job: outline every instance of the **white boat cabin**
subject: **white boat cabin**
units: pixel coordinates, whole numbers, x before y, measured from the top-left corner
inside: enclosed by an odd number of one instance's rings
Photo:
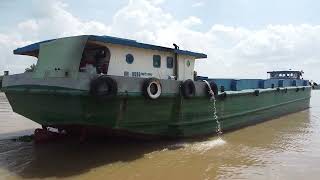
[[[13,54],[28,55],[39,58],[35,70],[33,73],[33,78],[78,78],[80,73],[101,74],[119,76],[147,78],[154,77],[160,79],[185,80],[190,79],[194,80],[194,68],[195,60],[208,57],[204,54],[181,50],[175,44],[175,48],[170,48],[141,43],[131,40],[106,36],[102,36],[84,35],[51,40],[37,43],[24,47],[15,50]]]
[[[303,79],[302,77],[303,71],[297,71],[289,70],[287,71],[274,71],[266,72],[270,75],[270,79]]]

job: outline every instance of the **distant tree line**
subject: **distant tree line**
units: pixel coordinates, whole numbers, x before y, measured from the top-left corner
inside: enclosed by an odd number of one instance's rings
[[[34,64],[30,65],[27,69],[26,67],[25,72],[34,72],[36,66],[37,65]]]
[[[25,72],[34,72],[36,66],[37,65],[34,64],[30,65],[27,69],[26,67]],[[2,83],[3,75],[0,75],[0,91],[1,93]]]

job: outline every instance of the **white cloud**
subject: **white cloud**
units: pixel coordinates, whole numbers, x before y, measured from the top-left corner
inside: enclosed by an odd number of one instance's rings
[[[33,8],[31,9],[33,13],[34,18],[18,23],[17,27],[13,27],[11,32],[0,33],[0,75],[5,70],[9,70],[14,73],[23,72],[26,67],[35,62],[35,58],[26,56],[17,56],[12,54],[12,51],[17,48],[31,43],[48,39],[66,36],[86,34],[107,34],[110,32],[110,28],[106,25],[100,22],[94,21],[83,21],[76,17],[66,10],[68,4],[53,0],[33,0],[32,3]]]
[[[96,21],[84,21],[67,11],[68,5],[60,1],[54,0],[33,0],[31,10],[35,18],[20,23],[18,26],[20,31],[19,33],[24,34],[24,37],[35,37],[35,40],[41,40],[50,38],[54,38],[66,36],[86,34],[86,33],[107,34],[110,32],[110,28],[103,23]],[[33,32],[25,31],[26,29]]]
[[[163,4],[166,0],[149,0],[152,4],[157,5]]]
[[[111,33],[116,35],[123,36],[128,38],[132,38],[141,39],[145,41],[152,42],[156,39],[156,32],[160,30],[168,27],[174,19],[170,14],[165,12],[159,7],[154,5],[153,1],[141,0],[130,0],[128,5],[119,10],[115,15],[113,19],[113,23],[111,26]],[[145,36],[142,34],[146,34]]]
[[[193,26],[202,24],[201,18],[200,20],[199,18],[192,16],[191,16],[186,19],[182,21],[182,26],[187,27],[191,27]]]
[[[22,22],[18,24],[18,28],[24,31],[26,30],[29,31],[38,31],[39,26],[38,25],[35,20],[28,20],[23,22]]]
[[[28,67],[31,64],[35,62],[33,58],[25,56],[13,56],[12,54],[14,49],[21,46],[32,42],[28,41],[25,41],[14,37],[9,35],[3,34],[0,33],[0,55],[1,53],[0,60],[0,71],[1,73],[6,70],[9,70],[15,72],[23,72],[27,66]]]
[[[256,78],[262,78],[266,77],[266,71],[280,69],[302,69],[306,72],[306,76],[315,80],[320,81],[320,77],[317,76],[317,67],[320,67],[320,35],[320,26],[303,24],[301,25],[269,25],[263,28],[257,29],[250,29],[243,27],[234,27],[222,25],[214,25],[208,30],[204,32],[193,30],[193,27],[202,23],[201,19],[193,16],[188,17],[183,20],[176,19],[173,15],[157,6],[165,1],[161,0],[130,0],[128,4],[119,10],[113,17],[113,22],[109,25],[95,21],[84,21],[70,13],[67,9],[67,5],[58,1],[49,0],[43,1],[37,0],[33,11],[35,15],[33,19],[22,22],[17,25],[16,31],[5,35],[0,33],[0,52],[3,56],[0,59],[1,64],[9,63],[13,65],[1,65],[0,70],[9,69],[15,72],[21,72],[23,63],[15,61],[16,57],[10,55],[13,49],[29,42],[34,41],[71,35],[86,34],[103,34],[135,39],[139,41],[168,46],[172,46],[172,43],[177,43],[182,48],[190,50],[203,52],[208,54],[208,59],[197,61],[196,69],[200,75],[209,75],[213,77]]]
[[[200,1],[198,2],[196,2],[192,4],[192,7],[202,7],[206,4],[204,2]]]

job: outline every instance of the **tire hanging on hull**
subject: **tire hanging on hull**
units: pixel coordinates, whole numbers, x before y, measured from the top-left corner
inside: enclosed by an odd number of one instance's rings
[[[154,100],[159,98],[162,92],[162,87],[159,79],[155,78],[150,78],[146,80],[145,81],[143,85],[143,90],[142,88],[143,94],[144,96],[149,99],[153,99]]]
[[[99,77],[91,81],[90,88],[90,94],[93,96],[98,98],[115,96],[117,93],[118,89],[116,81],[110,77],[106,76],[99,76]]]
[[[218,87],[218,85],[213,81],[207,82],[209,81],[205,81],[206,83],[206,89],[208,97],[210,97],[214,96],[215,98],[218,97],[218,90],[219,92]],[[226,93],[225,92],[223,93],[226,98]]]
[[[187,99],[189,99],[195,96],[196,91],[194,82],[190,79],[187,79],[189,80],[184,81],[181,86],[181,91],[183,96]]]

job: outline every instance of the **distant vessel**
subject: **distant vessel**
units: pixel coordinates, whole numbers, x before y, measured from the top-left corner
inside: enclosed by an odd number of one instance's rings
[[[139,135],[143,137],[188,137],[208,134],[235,129],[283,115],[303,110],[309,107],[310,95],[311,88],[306,80],[301,79],[302,71],[269,71],[270,79],[213,79],[199,76],[195,76],[194,67],[196,59],[207,58],[206,54],[180,50],[178,46],[171,48],[142,43],[133,40],[104,36],[84,35],[43,41],[14,50],[14,54],[33,56],[38,59],[35,71],[12,75],[3,76],[3,89],[14,111],[42,125],[44,132],[49,126],[68,133],[94,133],[99,132],[120,135]]]

